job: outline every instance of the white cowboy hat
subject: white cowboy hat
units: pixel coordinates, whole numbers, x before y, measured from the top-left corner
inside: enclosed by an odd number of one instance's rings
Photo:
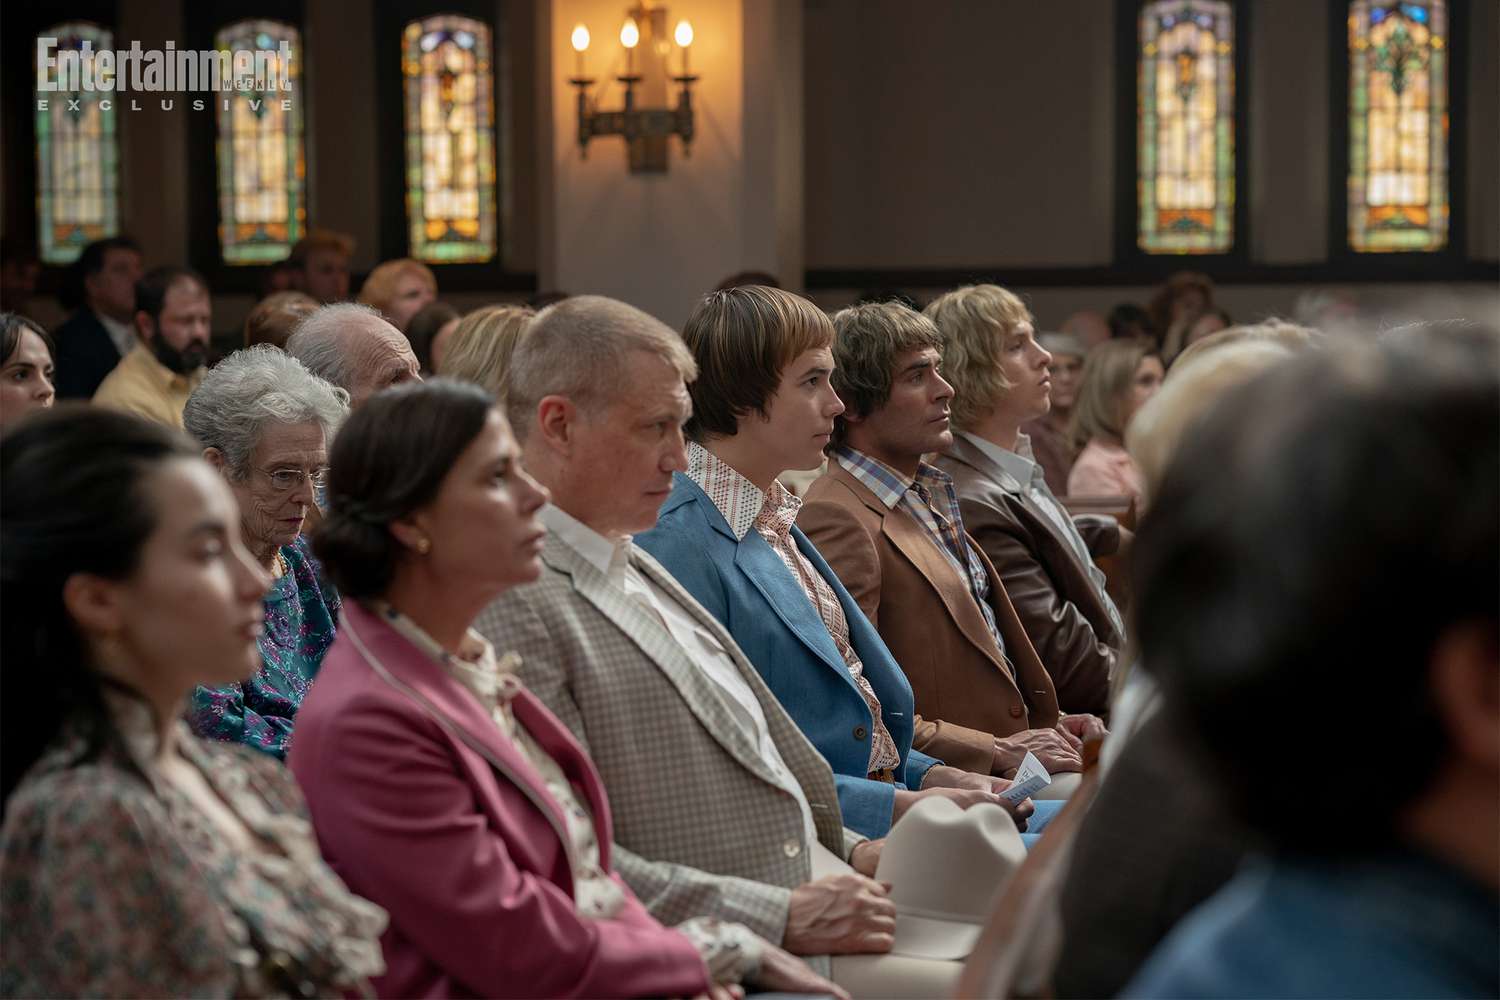
[[[910,809],[892,829],[881,854],[875,878],[891,885],[890,898],[898,912],[892,954],[947,960],[963,959],[973,950],[996,897],[1028,853],[1009,813],[999,805],[981,804],[964,810],[947,798],[926,797]]]

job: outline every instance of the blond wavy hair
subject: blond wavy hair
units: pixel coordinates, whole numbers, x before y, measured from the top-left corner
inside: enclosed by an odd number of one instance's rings
[[[464,316],[452,334],[437,374],[478,384],[498,398],[502,395],[506,372],[516,347],[535,315],[535,311],[525,305],[495,305],[480,308]]]
[[[982,284],[961,287],[942,295],[927,306],[923,312],[937,327],[943,342],[943,376],[954,387],[955,397],[951,404],[953,423],[961,429],[971,428],[987,415],[1012,386],[1002,373],[1001,358],[1005,337],[1023,323],[1034,323],[1033,315],[1017,295],[997,285]]]
[[[1077,402],[1074,409],[1070,426],[1070,442],[1079,451],[1095,438],[1113,442],[1123,442],[1125,427],[1125,406],[1137,369],[1146,357],[1159,355],[1154,342],[1148,338],[1117,338],[1100,344],[1091,349],[1085,361]]]

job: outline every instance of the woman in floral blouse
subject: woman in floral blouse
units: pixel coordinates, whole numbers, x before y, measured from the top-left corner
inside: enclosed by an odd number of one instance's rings
[[[307,371],[299,361],[267,345],[233,353],[208,373],[185,405],[185,428],[204,446],[204,457],[220,471],[239,504],[242,536],[254,559],[272,575],[272,585],[264,600],[264,628],[258,642],[263,664],[252,678],[224,687],[200,687],[194,694],[189,719],[195,732],[206,738],[243,743],[282,759],[286,755],[297,711],[335,634],[339,600],[333,589],[324,585],[301,530],[314,505],[314,491],[322,486],[328,443],[347,411],[344,392]]]
[[[312,996],[357,990],[385,968],[377,939],[387,920],[380,909],[352,895],[319,858],[296,786],[276,763],[241,748],[199,742],[178,719],[195,684],[220,686],[243,681],[260,666],[261,595],[270,580],[241,545],[235,499],[184,436],[135,417],[91,408],[62,408],[37,417],[0,440],[0,629],[5,817],[0,833],[0,996]]]

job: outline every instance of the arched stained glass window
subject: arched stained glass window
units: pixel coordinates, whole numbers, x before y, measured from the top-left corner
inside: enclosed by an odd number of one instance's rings
[[[490,28],[480,20],[454,15],[436,15],[407,23],[402,34],[402,59],[406,154],[406,193],[410,256],[431,263],[480,262],[491,260],[496,252],[495,166],[492,49]]]
[[[219,51],[264,50],[273,53],[266,77],[268,89],[264,92],[244,91],[218,97],[217,118],[217,155],[220,247],[224,262],[233,265],[251,265],[283,260],[304,232],[306,220],[306,191],[300,34],[294,26],[276,21],[252,19],[234,22],[215,34],[214,45]],[[279,47],[284,41],[290,46],[290,92],[278,89],[281,71]]]
[[[1447,6],[1443,0],[1407,0],[1403,2],[1356,0],[1349,5],[1348,29],[1350,69],[1348,206],[1349,244],[1357,252],[1440,250],[1447,243],[1449,222],[1447,56],[1448,39]]]
[[[1148,253],[1224,253],[1232,249],[1235,193],[1234,50],[1233,8],[1226,0],[1154,0],[1143,5],[1139,17],[1138,158],[1139,248]]]
[[[53,57],[59,62],[52,79],[64,90],[37,92],[34,106],[37,167],[37,211],[39,257],[43,263],[60,265],[75,261],[85,244],[119,233],[119,160],[116,111],[113,105],[114,92],[82,89],[81,80],[97,73],[95,58],[100,49],[114,49],[112,31],[84,22],[67,22],[45,29],[38,37],[57,40]],[[83,52],[86,41],[92,50]]]

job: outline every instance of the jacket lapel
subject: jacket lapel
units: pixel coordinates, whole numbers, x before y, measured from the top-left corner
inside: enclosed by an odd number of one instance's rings
[[[842,853],[842,826],[837,808],[837,796],[827,763],[799,730],[725,627],[695,600],[664,568],[641,549],[634,548],[632,564],[666,591],[724,647],[740,676],[756,697],[766,721],[767,729],[783,760],[803,789],[825,844]],[[779,787],[757,752],[753,771]]]
[[[961,435],[956,434],[952,445],[945,453],[953,459],[969,466],[986,479],[998,485],[1007,492],[1024,497],[1024,486],[988,455]]]
[[[950,618],[967,640],[989,659],[1004,676],[1011,677],[1011,671],[998,656],[993,637],[969,588],[966,576],[957,572],[914,519],[903,511],[888,509],[872,491],[841,466],[837,465],[833,474],[847,485],[858,499],[882,517],[882,534],[916,569],[941,600]],[[999,584],[991,578],[992,591]]]
[[[703,728],[733,757],[765,781],[779,787],[758,749],[725,701],[726,697],[693,661],[660,620],[615,586],[594,566],[549,531],[544,557],[550,566],[569,576],[576,591],[631,640],[670,682]],[[634,551],[631,560],[635,567],[666,588],[705,627],[712,617],[699,612],[697,603],[664,572]],[[709,632],[728,650],[734,648],[734,642],[716,628]]]
[[[1021,484],[988,455],[961,436],[956,436],[953,446],[943,454],[954,462],[968,467],[986,482],[1013,496],[1020,509],[1016,515],[1025,518],[1025,528],[1034,535],[1040,534],[1049,541],[1053,557],[1044,556],[1048,565],[1067,575],[1070,594],[1075,595],[1073,599],[1087,602],[1087,617],[1103,633],[1107,633],[1116,646],[1124,641],[1100,598],[1086,566],[1080,564],[1070,539],[1066,538],[1050,517],[1042,511]]]
[[[527,796],[553,827],[567,854],[572,858],[572,845],[559,804],[545,790],[545,781],[514,744],[508,740],[477,699],[437,663],[376,616],[350,600],[344,604],[341,628],[375,675],[414,701],[422,710],[472,750],[484,757],[492,767]],[[579,784],[592,799],[586,781]]]
[[[674,474],[674,482],[685,487],[681,501],[669,500],[663,512],[689,502],[697,502],[710,527],[735,545],[735,564],[740,573],[762,597],[790,632],[857,694],[859,689],[848,671],[832,637],[798,581],[769,543],[753,528],[741,539],[736,539],[723,514],[696,482],[681,472]],[[800,533],[793,528],[794,539]]]
[[[779,556],[758,532],[752,529],[740,541],[736,551],[735,564],[743,575],[762,596],[787,628],[827,666],[858,693],[858,689],[831,634],[799,581]]]

